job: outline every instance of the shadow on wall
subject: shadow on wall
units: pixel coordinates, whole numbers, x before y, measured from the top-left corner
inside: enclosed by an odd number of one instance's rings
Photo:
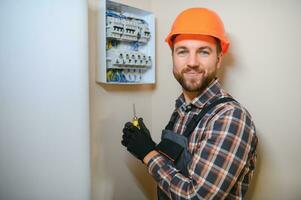
[[[122,128],[118,126],[111,127],[110,122],[112,120],[102,119],[97,126],[97,130],[103,130],[106,134],[101,134],[98,132],[93,139],[98,144],[93,146],[94,148],[92,156],[93,161],[92,176],[93,185],[94,189],[93,192],[94,199],[152,199],[156,199],[156,185],[152,177],[148,174],[147,169],[141,162],[128,153],[124,147],[120,143],[120,135],[116,134],[108,134],[107,130],[111,130],[112,133],[116,133]],[[128,189],[131,187],[138,187],[143,194],[143,198],[141,198],[140,191],[138,197],[133,193],[136,189]],[[129,170],[131,178],[126,175]],[[117,146],[111,144],[118,144]],[[132,176],[134,181],[131,180]]]
[[[140,189],[144,194],[147,199],[156,199],[156,184],[152,177],[148,174],[147,168],[140,163],[136,162],[138,161],[136,159],[135,162],[130,161],[132,160],[127,160],[126,163],[127,166],[130,171],[135,179],[137,184]]]
[[[224,55],[221,66],[217,75],[222,85],[225,86],[226,84],[225,80],[226,82],[227,73],[229,69],[235,67],[235,60],[232,50],[231,52],[231,48],[229,48],[229,51],[225,54],[227,55]]]
[[[143,85],[135,84],[131,85],[117,84],[112,84],[96,83],[100,86],[105,90],[108,91],[117,92],[124,91],[129,92],[146,91],[152,91],[156,88],[156,84],[141,84]]]

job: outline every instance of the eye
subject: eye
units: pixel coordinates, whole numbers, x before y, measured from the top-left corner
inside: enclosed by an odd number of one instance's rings
[[[177,53],[178,56],[183,56],[187,55],[188,51],[186,50],[181,50],[177,51]]]
[[[200,53],[202,55],[209,55],[210,53],[210,52],[205,50],[201,50]]]

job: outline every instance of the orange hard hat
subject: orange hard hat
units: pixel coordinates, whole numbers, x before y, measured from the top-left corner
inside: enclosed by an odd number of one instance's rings
[[[213,11],[206,8],[190,8],[185,10],[178,15],[173,24],[170,32],[165,40],[169,45],[172,49],[173,43],[173,39],[175,35],[182,34],[188,34],[207,35],[212,36],[218,39],[221,43],[222,52],[225,54],[227,51],[230,43],[226,35],[223,23],[219,16]]]

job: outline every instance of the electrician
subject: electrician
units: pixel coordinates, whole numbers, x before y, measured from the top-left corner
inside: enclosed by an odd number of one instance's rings
[[[139,118],[139,129],[130,122],[125,124],[121,143],[126,147],[128,151],[143,162],[147,167],[150,174],[158,184],[158,199],[243,199],[251,181],[255,169],[257,138],[254,124],[248,111],[222,88],[216,74],[220,68],[223,55],[228,51],[229,41],[225,33],[223,22],[214,11],[204,8],[190,8],[180,13],[175,20],[166,41],[171,48],[173,64],[173,74],[182,87],[182,93],[176,101],[175,110],[168,124],[162,132],[161,141],[157,145],[153,140],[141,117]]]

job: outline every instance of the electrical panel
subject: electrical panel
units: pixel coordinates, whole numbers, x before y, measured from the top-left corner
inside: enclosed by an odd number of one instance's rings
[[[97,65],[96,80],[99,82],[111,84],[151,84],[155,83],[155,21],[154,16],[151,12],[129,6],[112,1],[106,0],[100,0],[100,4],[98,16],[97,33]]]

